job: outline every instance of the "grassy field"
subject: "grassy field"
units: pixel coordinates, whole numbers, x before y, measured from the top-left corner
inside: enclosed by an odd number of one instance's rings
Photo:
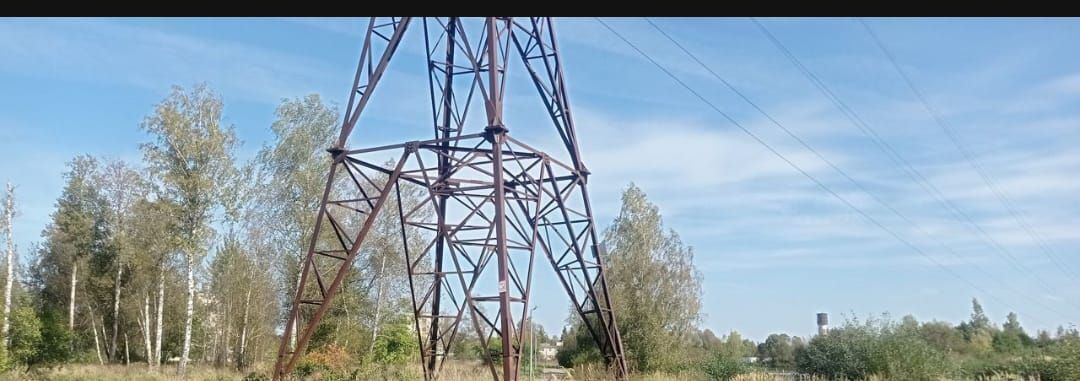
[[[35,371],[30,373],[18,372],[10,372],[0,375],[0,381],[177,381],[174,367],[163,368],[159,373],[151,373],[143,366],[129,366],[68,365],[60,369]],[[490,374],[485,368],[459,365],[447,368],[440,379],[450,381],[491,381]],[[187,380],[196,381],[244,381],[245,374],[230,370],[222,370],[205,367],[193,367]],[[826,379],[814,377],[790,378],[775,376],[763,373],[753,373],[737,376],[733,381],[830,381]],[[693,381],[706,380],[699,374],[674,375],[670,374],[635,375],[630,381]],[[394,373],[398,374],[369,375],[357,377],[361,381],[389,381],[422,379],[421,375]],[[598,375],[588,370],[577,370],[574,380],[603,381],[612,381],[612,378]],[[1014,376],[1003,375],[995,377],[975,380],[939,380],[942,381],[1039,381],[1035,379],[1024,379]],[[890,381],[884,378],[872,378],[862,381]],[[550,381],[538,376],[536,381]],[[318,379],[316,374],[311,380]]]

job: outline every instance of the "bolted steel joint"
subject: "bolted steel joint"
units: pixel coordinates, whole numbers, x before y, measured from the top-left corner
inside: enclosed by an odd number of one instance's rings
[[[484,138],[489,142],[494,143],[497,141],[496,137],[504,134],[508,132],[508,129],[504,125],[500,124],[485,126],[484,133]]]
[[[326,149],[327,152],[331,154],[332,159],[336,162],[337,161],[339,161],[342,155],[345,151],[343,148],[337,147],[331,147]]]
[[[490,125],[485,127],[485,131],[494,134],[501,134],[509,132],[505,125],[501,124],[496,124],[494,125]]]

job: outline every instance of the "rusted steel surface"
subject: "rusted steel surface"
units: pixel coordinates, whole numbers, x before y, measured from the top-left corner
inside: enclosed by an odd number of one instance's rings
[[[329,151],[333,157],[323,198],[284,329],[273,377],[278,380],[286,378],[296,365],[364,247],[367,234],[381,214],[392,217],[398,226],[408,275],[416,333],[425,380],[436,380],[461,328],[473,330],[484,348],[502,347],[500,352],[485,351],[493,380],[517,380],[534,270],[538,251],[555,270],[561,285],[616,376],[625,380],[627,368],[604,273],[597,234],[586,187],[589,173],[582,162],[565,87],[563,71],[550,18],[487,18],[471,23],[455,17],[422,19],[428,71],[434,139],[362,149],[346,149],[346,142],[398,47],[409,24],[420,22],[406,18],[371,18],[339,139]],[[545,108],[566,151],[552,156],[513,138],[503,119],[507,68],[512,55],[521,61]],[[485,125],[469,124],[468,112],[482,105]],[[400,159],[390,164],[380,161],[389,152]]]

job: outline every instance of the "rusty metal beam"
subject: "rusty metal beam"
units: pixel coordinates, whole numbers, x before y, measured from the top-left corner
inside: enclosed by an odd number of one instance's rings
[[[373,18],[369,23],[340,136],[330,151],[333,159],[311,241],[291,304],[274,370],[275,381],[284,379],[304,354],[314,332],[331,306],[364,243],[368,232],[379,213],[396,213],[409,281],[415,332],[421,349],[420,364],[426,381],[437,380],[461,326],[467,318],[481,343],[493,380],[517,381],[537,250],[544,254],[617,379],[627,379],[625,358],[600,254],[586,183],[589,175],[581,159],[551,18],[489,17],[474,23],[455,17],[423,19],[433,132],[433,139],[359,149],[346,149],[345,144],[409,26],[410,18]],[[510,55],[520,58],[565,148],[566,163],[511,137],[503,115]],[[468,125],[470,106],[484,107],[485,126]],[[370,156],[401,151],[400,159],[389,166]],[[406,206],[405,191],[421,197]],[[497,341],[502,350],[489,352]],[[386,211],[386,202],[397,204]]]

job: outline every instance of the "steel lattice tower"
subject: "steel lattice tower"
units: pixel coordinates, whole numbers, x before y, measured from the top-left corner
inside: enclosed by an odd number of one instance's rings
[[[564,82],[562,67],[551,18],[487,18],[480,20],[400,17],[370,19],[340,136],[329,152],[332,158],[323,198],[283,333],[273,377],[282,380],[293,370],[342,285],[380,213],[391,215],[401,236],[425,380],[436,380],[459,329],[474,329],[485,349],[501,343],[501,355],[486,351],[494,380],[516,381],[537,250],[552,265],[564,289],[613,372],[624,380],[627,368],[605,277],[586,185],[589,173],[582,162]],[[346,141],[378,86],[408,27],[421,22],[425,41],[434,139],[363,149],[346,149]],[[503,119],[507,69],[512,56],[523,65],[567,152],[551,156],[511,137]],[[469,124],[470,104],[483,105],[483,121]],[[403,201],[402,192],[414,192],[424,200],[413,205]],[[389,165],[373,157],[390,153],[398,159]],[[471,327],[461,327],[467,312]]]

